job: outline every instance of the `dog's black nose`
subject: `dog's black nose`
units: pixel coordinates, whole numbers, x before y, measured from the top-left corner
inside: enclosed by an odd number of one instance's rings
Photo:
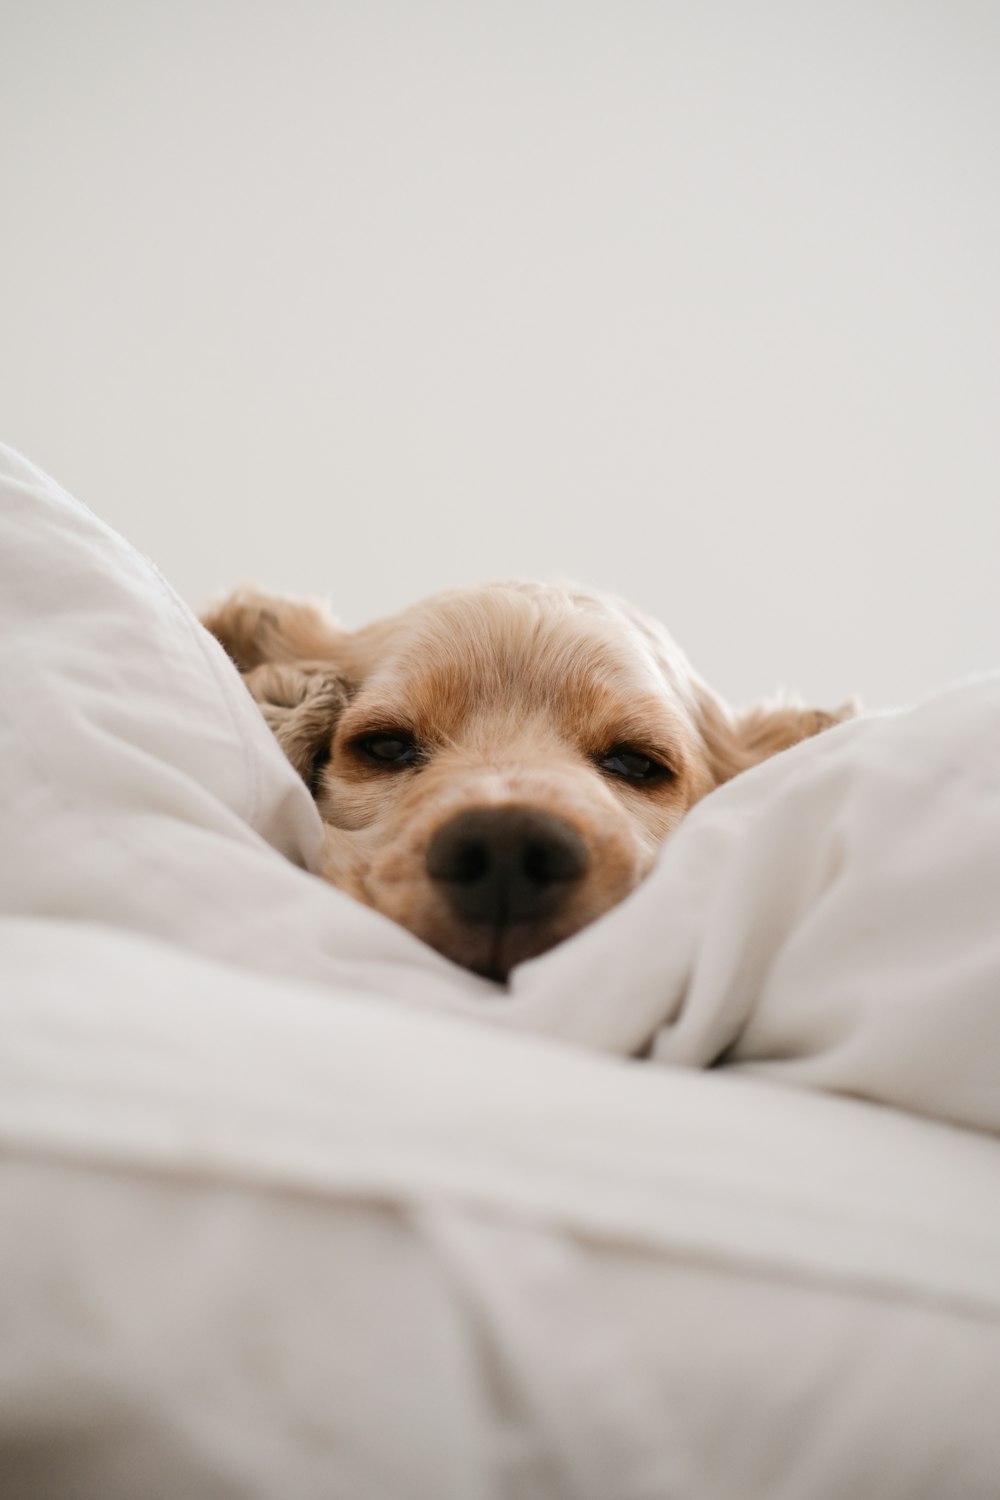
[[[463,920],[501,925],[548,916],[557,909],[574,883],[582,877],[587,865],[587,850],[582,836],[566,821],[549,813],[526,807],[510,806],[473,809],[460,813],[440,828],[427,847],[426,866],[429,876],[443,887],[454,913]]]

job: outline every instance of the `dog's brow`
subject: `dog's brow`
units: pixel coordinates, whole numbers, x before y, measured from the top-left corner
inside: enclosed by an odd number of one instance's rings
[[[372,735],[393,732],[407,733],[415,738],[420,738],[421,728],[414,720],[414,716],[401,705],[394,706],[387,703],[367,705],[362,702],[353,702],[341,721],[340,728],[341,738],[351,740],[363,735]]]

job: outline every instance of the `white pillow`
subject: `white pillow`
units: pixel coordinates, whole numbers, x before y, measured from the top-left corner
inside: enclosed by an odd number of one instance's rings
[[[225,653],[148,562],[101,521],[13,451],[0,447],[0,671],[4,685],[0,726],[6,792],[0,802],[0,911],[105,923],[289,976],[314,977],[441,1003],[481,993],[485,986],[382,918],[304,873],[318,862],[322,834],[314,803],[281,752]]]
[[[912,709],[848,722],[773,759],[708,796],[667,844],[655,874],[615,915],[514,975],[515,1001],[528,1015],[544,1009],[559,1032],[686,1067],[724,1064],[788,1083],[852,1094],[1000,1135],[1000,676],[986,676],[955,687]]]

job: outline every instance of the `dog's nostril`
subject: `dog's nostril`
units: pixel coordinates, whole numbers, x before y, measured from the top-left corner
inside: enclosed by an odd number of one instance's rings
[[[525,846],[521,862],[524,873],[531,879],[543,885],[552,882],[574,879],[582,873],[583,865],[580,861],[582,842],[577,837],[572,840],[554,839],[548,841],[532,840]]]
[[[426,851],[426,868],[431,878],[441,885],[455,914],[466,920],[501,924],[552,915],[587,866],[587,848],[581,836],[563,819],[533,808],[515,807],[473,809],[458,815],[437,832]]]
[[[490,865],[490,855],[487,846],[478,840],[458,844],[454,851],[447,870],[442,870],[438,878],[450,879],[462,883],[472,883],[487,875]]]

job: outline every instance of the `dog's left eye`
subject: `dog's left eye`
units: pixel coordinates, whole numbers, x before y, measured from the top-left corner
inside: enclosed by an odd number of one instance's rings
[[[358,742],[358,748],[372,760],[386,767],[399,767],[413,764],[422,759],[421,751],[414,741],[407,736],[389,733],[384,733],[366,737]]]
[[[650,784],[671,775],[669,769],[658,761],[640,752],[625,746],[617,746],[597,761],[602,770],[630,782]]]

